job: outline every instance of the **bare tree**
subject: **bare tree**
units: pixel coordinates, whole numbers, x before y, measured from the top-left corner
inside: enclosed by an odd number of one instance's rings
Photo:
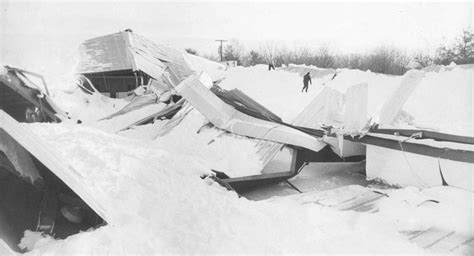
[[[461,36],[459,36],[453,44],[449,46],[442,46],[437,49],[437,54],[435,59],[435,63],[438,64],[447,65],[454,61],[457,64],[469,64],[474,63],[474,40],[473,42],[474,33],[468,30],[464,30]]]
[[[270,62],[274,59],[276,48],[277,45],[275,41],[268,41],[266,42],[260,46],[260,52],[263,57],[265,60],[265,61],[269,63]]]
[[[225,47],[223,56],[225,61],[226,60],[228,61],[232,60],[236,60],[239,65],[241,64],[245,54],[245,47],[236,39],[231,39],[226,47]]]
[[[323,46],[319,48],[315,57],[315,64],[317,67],[324,68],[334,68],[336,60],[334,55],[327,46]]]
[[[420,69],[431,65],[434,63],[434,59],[426,53],[424,53],[420,51],[417,51],[413,56],[413,63],[412,68],[415,68]]]

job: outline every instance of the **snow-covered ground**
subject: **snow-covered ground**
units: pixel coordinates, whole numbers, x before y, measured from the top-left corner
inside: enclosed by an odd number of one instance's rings
[[[200,175],[208,173],[209,169],[197,158],[192,155],[170,151],[167,144],[130,139],[82,126],[47,124],[32,124],[27,127],[43,138],[64,157],[66,161],[74,166],[104,208],[113,213],[110,225],[71,236],[64,240],[53,240],[47,237],[33,243],[26,237],[24,243],[35,249],[30,254],[67,254],[72,252],[80,254],[113,254],[196,253],[200,254],[219,253],[402,253],[422,253],[421,249],[404,239],[398,232],[396,222],[368,214],[351,212],[339,212],[316,205],[300,205],[293,203],[282,203],[254,202],[246,200],[210,181],[201,179]]]
[[[200,112],[196,110],[191,110],[181,122],[168,133],[163,136],[156,136],[161,127],[161,123],[157,122],[153,124],[143,126],[139,126],[134,129],[122,132],[124,136],[136,138],[139,140],[148,141],[152,140],[152,143],[161,147],[165,148],[168,153],[175,155],[185,155],[192,156],[198,159],[206,166],[206,170],[215,170],[224,172],[231,177],[237,177],[249,175],[259,174],[264,167],[262,158],[258,153],[257,140],[253,140],[240,136],[226,133],[224,131],[204,126],[209,123]]]
[[[227,77],[220,85],[225,89],[238,88],[290,123],[308,106],[313,106],[319,102],[314,102],[317,95],[325,89],[330,89],[342,94],[343,102],[350,87],[367,83],[367,121],[371,118],[375,121],[379,120],[383,105],[392,97],[400,97],[394,93],[409,74],[413,75],[414,70],[403,76],[395,76],[357,70],[339,69],[335,78],[332,73],[325,74],[323,69],[312,67],[293,65],[289,68],[290,72],[279,69],[270,72],[264,64],[248,68],[239,67],[229,70]],[[419,83],[414,81],[407,81],[406,88],[413,88],[413,93],[409,94],[407,99],[400,112],[393,122],[387,125],[395,127],[427,129],[470,136],[474,136],[474,112],[473,103],[474,90],[472,86],[474,77],[474,67],[467,65],[442,68],[432,71],[420,72],[422,77]],[[327,93],[325,101],[326,108],[334,108],[337,113],[326,117],[326,120],[320,120],[320,122],[333,125],[339,123],[342,127],[345,108],[345,102],[340,103],[338,93]],[[301,71],[314,70],[324,76],[313,77],[308,93],[301,93],[302,82]],[[316,128],[320,123],[312,125]]]
[[[255,253],[262,254],[297,253],[413,253],[420,254],[425,251],[406,239],[400,232],[432,227],[453,229],[464,234],[473,235],[472,208],[474,204],[472,192],[446,187],[419,190],[414,188],[386,191],[391,196],[382,202],[379,213],[341,212],[314,204],[303,205],[291,201],[250,201],[226,190],[210,180],[199,178],[215,169],[237,176],[253,174],[264,167],[257,151],[255,141],[232,135],[205,126],[207,122],[201,113],[191,109],[181,122],[165,134],[157,134],[164,124],[158,122],[117,133],[104,129],[97,129],[95,122],[125,106],[129,102],[87,95],[67,87],[69,93],[62,92],[55,86],[55,98],[70,114],[86,121],[81,125],[69,123],[57,124],[24,124],[27,128],[42,138],[59,153],[64,161],[73,166],[101,206],[110,214],[109,225],[71,236],[64,240],[56,240],[27,231],[21,245],[32,250],[30,255],[49,254],[165,254],[169,253],[204,254]],[[397,88],[403,78],[353,70],[338,70],[338,75],[332,80],[333,73],[314,78],[308,93],[301,93],[302,77],[297,73],[282,70],[268,71],[264,64],[248,68],[238,67],[222,73],[219,65],[207,64],[206,69],[218,69],[213,76],[226,75],[220,86],[225,89],[239,89],[290,123],[327,87],[344,95],[352,85],[367,83],[368,90],[367,117],[376,115],[384,103]],[[448,83],[454,79],[460,84],[457,96],[451,96],[445,88],[436,95],[450,101],[462,94],[467,98],[453,105],[447,116],[472,101],[472,70],[455,69],[427,74],[413,95],[425,99],[426,94],[416,92],[419,88]],[[410,99],[403,109],[416,121],[406,125],[426,124],[435,121],[436,115],[423,116],[415,102],[422,102],[417,99]],[[440,119],[435,123],[440,127],[459,117],[458,127],[469,127],[466,113],[446,120]],[[427,197],[437,199],[441,204],[425,203]],[[195,59],[190,61],[196,65],[199,61]],[[442,106],[438,111],[446,111]]]
[[[209,172],[209,168],[195,152],[174,150],[163,140],[158,142],[133,139],[111,134],[85,126],[49,124],[24,124],[27,128],[43,138],[51,147],[56,149],[67,163],[73,165],[101,205],[113,214],[107,226],[74,235],[64,240],[57,240],[27,232],[22,245],[34,250],[29,254],[34,255],[47,253],[57,255],[67,254],[72,252],[80,254],[115,254],[196,253],[200,254],[253,253],[423,253],[422,249],[411,243],[401,235],[400,231],[420,230],[428,227],[449,228],[472,236],[472,215],[473,193],[447,187],[434,188],[422,191],[414,188],[386,191],[390,197],[383,201],[377,214],[337,211],[314,204],[301,205],[293,201],[275,202],[253,202],[237,196],[209,180],[202,180],[200,176]],[[438,200],[442,203],[424,202],[428,199]],[[194,146],[200,148],[199,144],[190,143]]]
[[[448,69],[442,69],[437,72],[427,72],[424,78],[409,97],[403,109],[413,117],[413,125],[420,127],[424,127],[442,132],[470,136],[474,136],[474,86],[474,67],[470,66],[455,66]]]
[[[216,62],[206,59],[202,57],[190,54],[184,54],[184,58],[193,71],[198,72],[204,71],[205,72],[210,76],[213,81],[216,81],[224,78],[227,74],[227,68],[226,66]]]
[[[239,67],[229,69],[227,76],[219,85],[224,89],[229,90],[237,88],[282,118],[286,122],[291,123],[296,117],[323,88],[322,84],[326,81],[325,78],[312,78],[312,85],[309,86],[308,93],[302,93],[303,82],[302,78],[297,74],[278,69],[273,71],[268,71],[268,66],[264,65],[257,65],[249,68]]]

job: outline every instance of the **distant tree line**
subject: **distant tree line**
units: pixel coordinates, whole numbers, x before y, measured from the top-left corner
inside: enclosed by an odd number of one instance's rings
[[[302,47],[293,49],[289,49],[285,47],[279,47],[273,42],[268,42],[260,46],[260,48],[255,50],[246,51],[242,44],[236,40],[232,40],[224,47],[223,60],[236,60],[238,65],[247,66],[252,66],[258,64],[268,64],[272,59],[276,66],[287,65],[291,63],[296,64],[314,65],[320,68],[344,68],[365,70],[370,70],[373,72],[396,75],[402,75],[408,70],[414,68],[420,69],[434,64],[441,65],[448,65],[452,62],[459,64],[474,64],[474,44],[473,39],[474,33],[468,30],[464,30],[461,35],[456,38],[454,42],[449,45],[440,46],[436,51],[434,56],[420,52],[413,54],[409,54],[395,47],[381,46],[368,53],[362,54],[337,54],[328,47],[324,46],[317,48]],[[218,60],[215,56],[204,56],[205,57],[214,60]],[[194,50],[193,54],[197,54]]]

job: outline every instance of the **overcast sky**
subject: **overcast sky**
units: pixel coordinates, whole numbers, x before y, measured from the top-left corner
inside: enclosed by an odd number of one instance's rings
[[[271,40],[290,45],[301,45],[315,47],[324,44],[336,51],[345,52],[360,52],[382,44],[390,45],[409,50],[417,49],[432,50],[442,43],[450,40],[473,23],[473,12],[474,2],[405,2],[397,3],[383,2],[379,3],[361,2],[243,2],[139,2],[135,1],[123,2],[68,1],[67,3],[49,2],[22,2],[6,0],[0,0],[0,62],[18,62],[20,58],[25,61],[64,54],[77,46],[82,40],[131,28],[135,32],[155,40],[170,44],[178,48],[192,47],[203,53],[217,54],[217,43],[213,40],[236,38],[245,44],[247,49],[256,48],[263,42]]]

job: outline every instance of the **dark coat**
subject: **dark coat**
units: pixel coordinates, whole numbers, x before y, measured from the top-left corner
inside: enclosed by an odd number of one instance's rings
[[[308,81],[311,85],[312,84],[311,77],[309,73],[308,73],[304,76],[303,81],[304,85],[308,85]]]

